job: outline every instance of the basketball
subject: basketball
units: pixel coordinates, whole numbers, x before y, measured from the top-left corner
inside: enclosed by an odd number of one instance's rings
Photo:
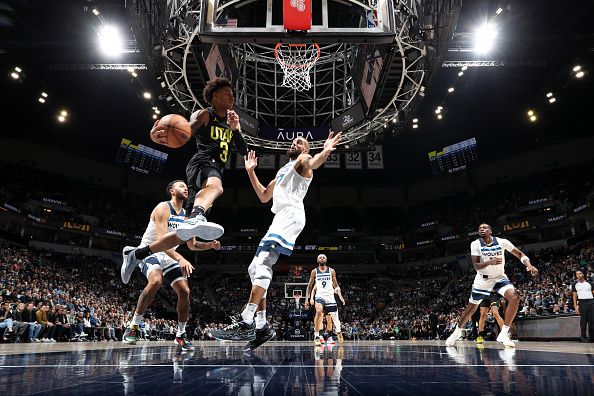
[[[172,148],[179,148],[187,143],[191,136],[191,128],[189,123],[183,116],[176,114],[168,114],[159,120],[158,124],[166,127],[165,131],[167,135],[167,141],[166,146]]]

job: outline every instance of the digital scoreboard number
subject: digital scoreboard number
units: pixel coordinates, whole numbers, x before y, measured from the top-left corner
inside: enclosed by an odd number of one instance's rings
[[[168,154],[140,144],[136,145],[130,140],[122,137],[116,158],[116,162],[125,165],[130,166],[130,168],[141,173],[148,174],[160,173],[167,159]]]
[[[428,153],[430,163],[432,172],[435,175],[449,174],[464,170],[465,170],[470,163],[474,162],[478,159],[477,150],[477,143],[475,137],[461,142],[445,147],[440,151],[432,151]]]

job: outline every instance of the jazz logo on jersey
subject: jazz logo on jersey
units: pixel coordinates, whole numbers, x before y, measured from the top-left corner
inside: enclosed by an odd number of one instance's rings
[[[233,137],[233,132],[231,129],[225,128],[218,126],[211,126],[210,135],[211,139],[215,141],[220,141],[219,146],[222,150],[220,154],[220,160],[224,163],[226,163],[228,159],[229,145]]]

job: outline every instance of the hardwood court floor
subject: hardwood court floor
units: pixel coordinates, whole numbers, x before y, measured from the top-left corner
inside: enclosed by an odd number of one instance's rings
[[[594,393],[594,344],[582,344],[574,342],[519,342],[517,349],[507,349],[494,342],[488,342],[480,349],[472,342],[458,342],[457,347],[445,348],[443,341],[360,341],[331,346],[315,347],[310,342],[269,342],[248,356],[243,355],[243,343],[195,342],[196,350],[192,353],[184,353],[171,342],[140,342],[135,346],[112,343],[0,344],[0,395],[51,394],[151,395],[155,394],[196,395],[425,395],[493,395],[506,394],[539,395],[588,395]]]

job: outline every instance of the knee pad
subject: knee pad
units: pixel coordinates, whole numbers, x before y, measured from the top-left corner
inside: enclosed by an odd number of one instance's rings
[[[276,251],[264,252],[264,251],[259,253],[259,255],[255,257],[250,266],[254,265],[253,272],[254,274],[252,284],[263,288],[267,290],[270,284],[272,277],[272,267],[276,262],[279,256],[279,255]],[[267,297],[265,293],[264,298]]]
[[[331,311],[330,315],[334,324],[334,326],[336,333],[340,333],[341,331],[341,324],[338,316],[338,312],[336,311],[332,312]]]

